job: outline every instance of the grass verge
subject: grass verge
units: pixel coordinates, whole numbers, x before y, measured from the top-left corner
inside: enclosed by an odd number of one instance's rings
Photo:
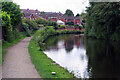
[[[53,64],[56,62],[53,61],[49,58],[48,58],[46,54],[44,54],[41,50],[40,52],[40,47],[38,46],[37,45],[33,40],[31,40],[29,46],[30,47],[28,47],[32,62],[35,66],[35,67],[42,78],[73,78],[74,75],[70,73],[65,69],[61,67],[57,64]],[[52,72],[56,72],[56,75],[52,75]]]

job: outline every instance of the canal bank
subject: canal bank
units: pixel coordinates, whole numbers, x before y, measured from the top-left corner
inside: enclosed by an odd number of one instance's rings
[[[66,36],[65,31],[58,32],[54,32],[54,30],[50,29],[52,30],[47,30],[43,32],[39,31],[34,35],[32,40],[31,41],[29,46],[29,50],[33,63],[36,67],[39,73],[42,77],[43,78],[70,78],[78,75],[78,77],[81,76],[85,78],[89,77],[90,78],[119,78],[120,71],[119,66],[120,68],[120,53],[120,47],[119,43],[114,42],[105,40],[96,39],[87,37],[83,35],[78,34],[73,35],[72,32]],[[56,75],[52,75],[52,72],[56,72]],[[73,68],[75,66],[73,65],[77,65],[78,68]],[[41,40],[43,44],[37,42]],[[47,38],[42,36],[44,36],[47,35]],[[44,47],[40,46],[42,45],[46,46]],[[64,35],[59,35],[61,33]],[[63,66],[65,68],[62,68]],[[78,73],[76,72],[77,70],[78,72]],[[72,64],[73,66],[71,66]],[[60,67],[61,65],[62,67]],[[41,48],[43,49],[40,49]],[[70,69],[71,68],[71,71]],[[74,74],[71,74],[72,73]],[[72,70],[73,69],[73,71]]]
[[[37,31],[30,42],[29,47],[28,47],[32,62],[35,66],[35,67],[42,78],[74,78],[74,75],[73,74],[68,72],[68,70],[67,70],[64,68],[63,68],[54,62],[54,61],[47,57],[47,55],[43,53],[43,50],[45,50],[45,46],[44,48],[45,44],[44,43],[47,38],[48,40],[48,37],[55,35],[64,34],[68,34],[77,33],[75,34],[79,33],[78,34],[82,32],[78,31],[70,31],[66,30],[60,31],[56,31],[52,28],[54,27],[49,27],[41,31]],[[52,75],[52,71],[53,72],[57,73],[54,75]]]

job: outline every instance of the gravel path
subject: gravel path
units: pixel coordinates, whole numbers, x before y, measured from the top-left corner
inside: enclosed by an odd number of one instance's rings
[[[29,42],[31,38],[31,37],[27,38],[26,38],[21,41],[17,44],[11,47],[9,47],[5,56],[4,61],[2,68],[2,77],[5,78],[40,78],[40,77],[34,66],[31,61],[30,56],[28,52],[28,48]]]

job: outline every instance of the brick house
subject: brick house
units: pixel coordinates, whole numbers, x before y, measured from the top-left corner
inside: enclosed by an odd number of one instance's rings
[[[35,20],[40,17],[37,15],[40,14],[40,11],[36,10],[24,9],[22,9],[23,14],[23,18],[27,18],[31,20]]]
[[[40,14],[39,17],[41,17],[45,19],[46,20],[56,21],[57,22],[59,20],[63,21],[66,25],[67,22],[73,21],[75,23],[73,24],[77,24],[80,25],[82,22],[80,18],[81,17],[69,17],[64,15],[64,14],[57,13],[53,13],[49,14],[51,13],[47,14],[48,13],[44,14]]]
[[[68,22],[73,21],[75,25],[76,24],[81,25],[82,23],[81,19],[79,18],[81,17],[70,17],[66,16],[63,14],[59,12],[58,13],[54,12],[45,12],[44,14],[40,14],[40,11],[36,10],[24,9],[22,9],[24,19],[25,18],[29,18],[31,20],[35,20],[39,18],[40,17],[44,18],[45,20],[49,20],[57,22],[59,20],[60,20],[66,24]]]

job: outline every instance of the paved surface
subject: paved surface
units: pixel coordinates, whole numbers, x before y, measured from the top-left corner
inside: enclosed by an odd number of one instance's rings
[[[31,37],[27,38],[26,38],[21,41],[17,44],[13,46],[8,48],[7,51],[6,55],[5,56],[4,62],[2,68],[2,77],[5,78],[40,78],[40,77],[34,66],[31,61],[30,56],[28,52],[28,48],[29,42],[31,38]]]

